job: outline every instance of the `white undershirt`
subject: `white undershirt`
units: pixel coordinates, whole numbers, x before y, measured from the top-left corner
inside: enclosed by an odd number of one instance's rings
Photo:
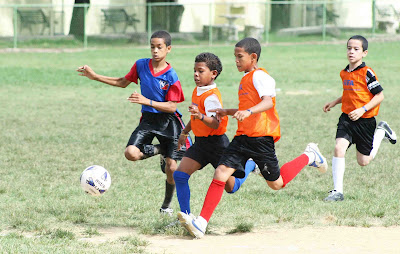
[[[275,85],[275,80],[268,74],[264,71],[260,70],[256,70],[253,75],[253,83],[258,93],[260,98],[262,98],[262,96],[267,96],[274,97],[276,96]],[[243,74],[247,76],[247,73]]]
[[[206,115],[209,117],[215,116],[217,114],[214,112],[209,112],[210,109],[222,108],[222,106],[219,100],[217,95],[213,94],[212,94],[205,99],[204,104]],[[216,84],[214,82],[213,84],[206,86],[197,87],[197,96],[199,96],[208,91],[212,89],[216,88]]]

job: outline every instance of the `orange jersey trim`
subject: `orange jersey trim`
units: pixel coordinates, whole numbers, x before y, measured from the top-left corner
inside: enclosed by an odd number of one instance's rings
[[[342,80],[343,89],[342,102],[342,113],[348,114],[354,110],[360,108],[366,104],[371,101],[374,96],[369,90],[367,86],[366,76],[368,69],[373,71],[370,67],[367,66],[351,72],[346,71],[348,70],[343,70],[339,73]],[[375,107],[364,113],[363,118],[370,118],[378,115],[380,104]],[[378,78],[375,73],[374,74],[378,82]]]
[[[204,122],[199,119],[195,119],[194,116],[191,116],[191,127],[193,132],[196,137],[205,137],[215,135],[221,135],[225,134],[227,128],[228,120],[227,116],[222,117],[218,128],[216,129],[211,128],[204,124]],[[216,94],[222,106],[222,101],[220,92],[218,88],[214,88],[204,93],[199,96],[197,94],[197,86],[192,93],[192,105],[196,105],[198,108],[200,113],[206,115],[204,101],[205,103],[206,98],[214,94]]]
[[[274,96],[272,99],[273,103],[273,107],[266,111],[257,114],[253,114],[244,120],[242,122],[238,121],[238,128],[235,136],[246,135],[252,137],[270,136],[273,137],[275,143],[279,140],[281,136],[280,131],[280,123],[278,114],[275,107],[276,103],[276,99]],[[260,70],[268,73],[265,69],[261,68],[252,71],[245,75],[241,80],[238,92],[239,98],[239,110],[246,110],[256,105],[262,101],[253,83],[253,76],[255,71]]]

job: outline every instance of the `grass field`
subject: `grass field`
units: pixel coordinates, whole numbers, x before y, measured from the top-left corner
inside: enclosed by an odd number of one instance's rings
[[[92,253],[99,249],[105,253],[145,253],[146,240],[133,237],[123,237],[105,243],[95,244],[80,240],[81,236],[90,237],[99,234],[99,228],[124,227],[132,228],[143,234],[187,235],[180,227],[165,228],[174,218],[163,218],[157,213],[163,199],[165,177],[160,170],[157,157],[133,163],[126,160],[123,154],[126,142],[139,121],[140,106],[131,104],[126,99],[129,94],[140,89],[133,83],[125,89],[115,88],[78,76],[75,70],[79,65],[88,64],[97,72],[109,76],[121,77],[127,73],[136,59],[151,56],[148,47],[124,48],[79,51],[68,53],[1,53],[0,66],[0,253]],[[247,231],[271,227],[338,226],[370,227],[379,226],[398,226],[400,221],[400,184],[400,144],[393,145],[383,142],[376,158],[369,166],[362,168],[356,164],[354,147],[350,148],[346,156],[345,201],[332,204],[321,201],[332,187],[331,173],[323,174],[312,168],[305,168],[285,189],[276,192],[269,189],[263,179],[252,174],[237,194],[224,195],[209,224],[209,233]],[[339,105],[326,115],[322,110],[324,103],[340,96],[342,90],[339,71],[347,65],[345,43],[329,45],[264,46],[259,66],[266,68],[276,81],[278,90],[277,107],[281,120],[282,138],[276,145],[276,151],[281,165],[300,154],[309,142],[317,142],[323,154],[331,161],[337,121],[341,111]],[[242,74],[237,72],[233,56],[233,46],[223,46],[210,48],[175,46],[167,58],[179,75],[187,100],[178,106],[184,114],[184,121],[188,120],[187,108],[194,85],[192,74],[194,57],[200,52],[209,51],[220,56],[224,68],[217,80],[226,108],[237,106],[237,86]],[[400,42],[371,42],[366,63],[375,70],[384,89],[385,98],[377,120],[385,120],[400,134],[400,119],[398,115],[400,91],[398,86],[400,63]],[[93,164],[103,165],[110,171],[113,182],[110,189],[104,196],[97,198],[86,195],[80,188],[79,177],[84,168]],[[190,179],[192,212],[199,213],[214,170],[209,166]],[[231,118],[227,135],[232,138],[235,132],[236,122]],[[174,210],[180,210],[176,198],[171,205]]]

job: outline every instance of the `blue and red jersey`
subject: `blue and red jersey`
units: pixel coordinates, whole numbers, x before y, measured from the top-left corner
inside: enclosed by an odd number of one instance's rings
[[[177,75],[175,71],[170,64],[163,70],[157,73],[153,73],[152,60],[152,59],[146,58],[140,59],[135,62],[130,71],[125,77],[128,80],[137,84],[139,79],[140,81],[141,94],[145,97],[151,100],[160,102],[173,101],[178,103],[184,101],[184,97],[181,85]],[[142,105],[142,112],[163,113],[149,106]]]

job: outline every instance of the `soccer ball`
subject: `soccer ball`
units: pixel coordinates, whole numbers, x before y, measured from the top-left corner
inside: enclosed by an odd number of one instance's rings
[[[92,165],[85,169],[82,173],[80,177],[80,183],[83,190],[87,193],[94,196],[99,196],[105,193],[109,188],[111,184],[111,177],[109,173],[104,167],[96,165]]]

